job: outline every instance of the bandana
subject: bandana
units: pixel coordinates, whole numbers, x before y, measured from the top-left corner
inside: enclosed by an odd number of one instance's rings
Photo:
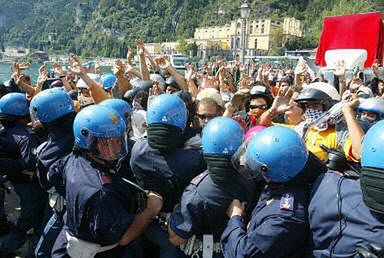
[[[306,131],[313,123],[314,122],[322,116],[324,112],[322,111],[311,109],[306,109],[304,113],[306,120],[300,123],[295,127],[295,131],[302,137],[304,136]]]

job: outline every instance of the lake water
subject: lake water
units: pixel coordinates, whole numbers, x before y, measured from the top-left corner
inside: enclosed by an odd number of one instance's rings
[[[4,81],[9,80],[12,73],[10,68],[11,66],[11,64],[10,63],[6,63],[0,62],[0,83],[3,83]],[[38,74],[38,70],[41,65],[42,64],[32,64],[30,69],[26,71],[22,72],[29,75],[30,75],[31,78],[33,82],[37,82],[36,81]]]
[[[7,80],[9,80],[12,73],[10,68],[12,63],[8,63],[0,62],[0,83],[2,83]],[[31,65],[30,69],[22,72],[23,73],[30,75],[30,76],[32,80],[33,84],[36,84],[38,75],[38,71],[42,64],[31,64]],[[104,66],[100,67],[101,74],[103,74],[111,72],[111,67],[109,66]],[[54,67],[49,64],[47,66],[47,70],[50,71]]]

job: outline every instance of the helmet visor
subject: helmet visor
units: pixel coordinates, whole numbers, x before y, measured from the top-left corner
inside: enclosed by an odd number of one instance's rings
[[[94,145],[97,154],[95,155],[99,158],[103,160],[109,161],[113,161],[117,160],[126,155],[127,151],[127,143],[126,134],[123,135],[119,137],[98,138],[95,138]]]
[[[246,155],[247,145],[245,141],[238,149],[234,155],[232,156],[231,161],[234,168],[243,176],[248,179],[258,178],[257,177],[261,174],[257,171],[252,171],[248,166],[246,162]]]

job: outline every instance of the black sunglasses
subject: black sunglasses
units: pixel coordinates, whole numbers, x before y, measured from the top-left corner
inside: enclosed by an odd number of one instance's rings
[[[198,118],[203,119],[201,120],[208,119],[212,119],[216,117],[218,115],[214,114],[197,114]]]
[[[249,108],[251,109],[255,109],[259,108],[260,109],[265,110],[269,107],[266,105],[250,105]]]

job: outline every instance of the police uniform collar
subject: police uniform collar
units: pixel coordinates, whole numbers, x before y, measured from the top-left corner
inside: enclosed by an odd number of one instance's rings
[[[115,166],[114,164],[112,168],[111,165],[113,164],[110,164],[107,162],[103,160],[93,156],[93,155],[87,152],[85,152],[82,156],[90,162],[92,166],[101,170],[101,171],[105,171],[109,172],[111,170],[115,171]]]

